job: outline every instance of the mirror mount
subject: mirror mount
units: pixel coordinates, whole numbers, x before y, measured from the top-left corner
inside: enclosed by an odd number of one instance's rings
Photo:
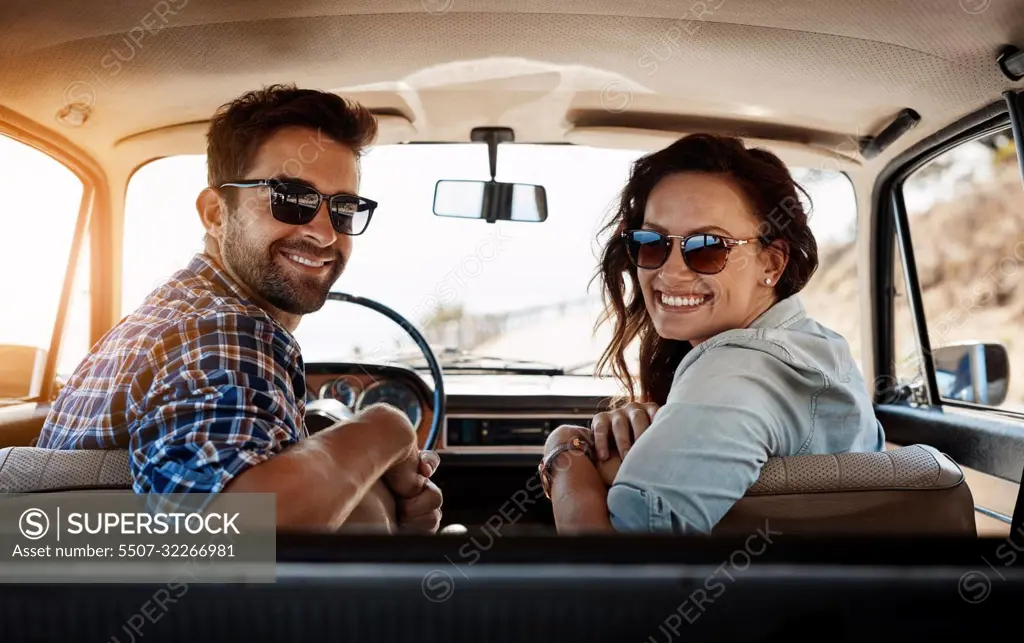
[[[506,127],[476,127],[471,132],[471,141],[486,144],[488,148],[489,170],[490,179],[486,181],[470,180],[439,180],[435,186],[433,211],[436,216],[476,219],[481,219],[490,224],[502,221],[544,222],[547,218],[547,202],[545,189],[539,185],[496,182],[498,145],[515,141],[514,130]]]
[[[495,223],[499,218],[500,212],[512,212],[512,202],[513,184],[496,182],[493,179],[485,185],[482,209],[484,214],[484,218],[487,223]]]
[[[502,143],[515,141],[514,131],[510,128],[504,127],[476,127],[471,130],[470,138],[472,142],[482,142],[487,144],[488,148],[488,153],[490,177],[491,182],[495,182],[497,162],[497,153],[498,145]]]
[[[485,185],[482,206],[483,219],[490,224],[495,223],[499,218],[500,213],[511,211],[512,189],[511,185],[496,182],[497,156],[498,147],[501,143],[514,142],[515,138],[513,129],[504,127],[477,127],[472,130],[470,137],[472,142],[482,142],[487,144],[490,176],[490,181]]]

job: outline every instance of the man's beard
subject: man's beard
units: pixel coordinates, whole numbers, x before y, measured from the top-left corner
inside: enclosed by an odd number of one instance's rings
[[[323,277],[304,276],[290,271],[281,266],[277,257],[283,252],[290,251],[315,257],[324,257],[325,249],[297,240],[283,240],[273,243],[268,247],[256,246],[244,233],[244,227],[234,215],[221,245],[222,258],[248,289],[276,308],[291,314],[302,315],[317,311],[323,306],[332,287],[344,269],[345,258],[340,251],[330,249],[331,256],[330,273]]]

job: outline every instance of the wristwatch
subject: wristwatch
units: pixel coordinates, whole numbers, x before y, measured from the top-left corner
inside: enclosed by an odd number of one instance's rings
[[[593,451],[589,443],[585,440],[577,436],[568,441],[557,446],[547,455],[543,459],[538,467],[540,477],[543,490],[547,498],[551,499],[552,469],[555,460],[558,456],[567,451],[577,451],[582,453],[593,463]]]

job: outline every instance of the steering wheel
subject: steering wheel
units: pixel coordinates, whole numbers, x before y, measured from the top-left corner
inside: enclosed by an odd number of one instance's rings
[[[446,400],[444,392],[443,375],[441,368],[427,341],[411,322],[394,310],[374,300],[339,292],[329,292],[327,299],[334,301],[353,303],[373,310],[387,317],[397,323],[415,342],[421,351],[426,361],[434,383],[433,392],[433,414],[432,423],[423,446],[423,450],[432,450],[436,443],[446,410]]]

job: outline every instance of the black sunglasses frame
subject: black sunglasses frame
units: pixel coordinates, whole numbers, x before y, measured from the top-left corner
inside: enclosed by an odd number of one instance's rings
[[[263,179],[232,182],[221,184],[219,188],[232,187],[238,188],[267,187],[273,192],[277,186],[289,186],[306,190],[311,194],[317,195],[317,205],[312,209],[313,215],[306,222],[294,222],[281,217],[274,209],[273,200],[269,203],[272,214],[276,220],[293,225],[305,225],[314,219],[325,199],[328,204],[328,214],[335,231],[346,236],[358,236],[364,233],[368,228],[375,210],[378,206],[377,202],[367,198],[345,193],[327,195],[304,183],[299,183],[276,179]],[[354,216],[331,211],[331,204],[337,201],[348,203],[355,203],[358,207],[357,212],[368,211],[366,223],[360,232],[346,232],[336,221],[335,217]],[[300,209],[310,209],[308,206],[302,206],[295,204]]]
[[[692,271],[698,274],[709,275],[718,274],[724,270],[728,262],[732,249],[736,247],[757,241],[763,241],[764,237],[757,237],[746,239],[737,239],[714,233],[703,232],[686,235],[671,235],[648,229],[628,229],[621,231],[620,236],[624,242],[627,256],[632,264],[639,269],[655,270],[661,267],[666,263],[672,252],[672,240],[678,238],[680,251],[685,264]],[[726,259],[719,270],[712,272],[698,270],[692,265],[685,249],[687,241],[697,237],[709,237],[723,241],[726,249]],[[643,232],[659,236],[668,248],[659,264],[652,266],[641,266],[634,258],[629,249],[632,233]]]

